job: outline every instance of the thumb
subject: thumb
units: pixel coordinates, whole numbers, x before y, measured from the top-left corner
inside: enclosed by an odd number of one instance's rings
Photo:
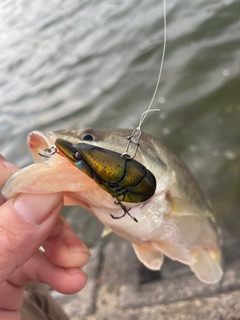
[[[63,202],[61,194],[36,195],[24,194],[20,194],[19,196],[4,203],[0,208],[0,279],[0,283],[7,279],[14,271],[25,263],[38,249],[50,233],[60,214]]]

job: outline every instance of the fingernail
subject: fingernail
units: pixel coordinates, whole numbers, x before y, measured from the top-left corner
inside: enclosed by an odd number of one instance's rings
[[[35,225],[39,225],[45,221],[62,202],[62,199],[60,194],[37,195],[27,194],[21,194],[13,201],[13,205],[19,216],[24,220]]]
[[[75,274],[80,273],[85,274],[85,272],[80,268],[65,268],[66,272],[70,274]]]
[[[64,243],[67,248],[70,252],[77,252],[86,253],[90,254],[90,253],[88,249],[85,245],[78,237],[70,228],[66,228],[63,233],[62,236],[63,243]]]

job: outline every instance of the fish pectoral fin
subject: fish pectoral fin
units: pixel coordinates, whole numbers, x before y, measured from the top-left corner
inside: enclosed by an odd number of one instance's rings
[[[101,238],[103,238],[107,236],[113,232],[112,229],[106,226],[104,226],[104,227],[101,234]]]
[[[222,277],[223,273],[222,269],[219,262],[215,259],[212,256],[207,250],[203,249],[200,250],[193,254],[196,260],[196,263],[190,266],[191,269],[195,274],[198,279],[203,282],[209,284],[218,282]]]
[[[151,270],[160,270],[161,267],[163,262],[164,258],[163,254],[157,249],[149,243],[135,244],[132,243],[133,248],[139,261],[143,263],[145,266]]]
[[[188,265],[192,265],[197,262],[196,261],[195,258],[191,255],[190,251],[183,247],[183,246],[166,242],[162,242],[158,241],[160,242],[152,242],[152,244],[154,247],[156,249],[160,251],[165,255],[170,258],[170,259],[179,261],[180,262]]]
[[[199,216],[203,217],[204,216],[209,218],[212,220],[214,220],[214,218],[210,211],[206,210],[204,211],[198,208],[191,204],[186,201],[179,198],[171,198],[170,200],[171,208],[170,215],[179,216],[195,216],[199,217]]]

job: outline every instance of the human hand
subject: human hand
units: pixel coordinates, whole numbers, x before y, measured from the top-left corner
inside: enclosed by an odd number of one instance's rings
[[[89,261],[90,254],[84,243],[77,237],[64,219],[60,217],[63,201],[62,194],[40,195],[20,194],[16,198],[6,201],[0,194],[0,319],[11,320],[15,320],[20,319],[19,309],[23,300],[24,287],[31,281],[36,281],[46,283],[56,290],[65,294],[74,293],[80,291],[85,285],[87,278],[86,274],[79,268]],[[0,190],[6,181],[18,168],[7,162],[0,155]],[[37,249],[42,245],[46,252],[41,252]]]

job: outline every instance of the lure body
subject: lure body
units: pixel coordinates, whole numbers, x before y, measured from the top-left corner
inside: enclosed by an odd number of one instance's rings
[[[130,241],[139,260],[148,268],[154,270],[159,270],[163,262],[164,255],[187,265],[203,283],[215,283],[221,279],[222,271],[220,263],[221,257],[217,227],[209,206],[202,194],[196,181],[184,164],[161,141],[147,134],[142,135],[137,154],[135,159],[152,173],[156,179],[156,189],[153,195],[149,197],[154,188],[154,183],[140,170],[134,161],[127,162],[119,157],[126,149],[126,141],[125,137],[131,134],[133,130],[96,130],[66,130],[51,132],[46,135],[40,132],[32,132],[29,136],[28,143],[36,163],[17,172],[8,181],[2,191],[4,198],[11,198],[22,192],[37,194],[59,192],[63,192],[65,205],[78,204],[96,216],[103,224],[122,237]],[[72,153],[65,147],[65,156],[61,152],[51,155],[48,160],[39,155],[44,149],[49,148],[55,144],[58,138],[68,142],[71,150],[72,145],[74,153],[81,151],[86,160],[72,163]],[[112,196],[125,196],[123,203],[124,207],[129,206],[127,200],[133,201],[132,190],[128,189],[133,171],[134,180],[133,190],[137,191],[134,200],[140,202],[130,202],[132,220],[129,216],[116,220],[111,217],[110,213],[116,217],[122,216],[122,207],[114,203]],[[142,190],[146,188],[136,181],[139,177],[148,182],[151,192],[146,196],[147,200],[143,201]],[[83,152],[83,147],[79,148],[79,143],[86,143],[93,146]],[[117,155],[108,150],[119,153]],[[94,151],[94,157],[90,153]],[[94,146],[105,149],[99,149]]]
[[[139,162],[133,159],[126,159],[121,157],[121,154],[113,151],[96,146],[84,143],[75,144],[73,145],[67,141],[62,139],[57,139],[55,143],[61,155],[68,158],[71,163],[91,178],[102,188],[119,201],[129,202],[133,203],[144,202],[152,197],[156,189],[156,180],[153,174],[144,166]]]

